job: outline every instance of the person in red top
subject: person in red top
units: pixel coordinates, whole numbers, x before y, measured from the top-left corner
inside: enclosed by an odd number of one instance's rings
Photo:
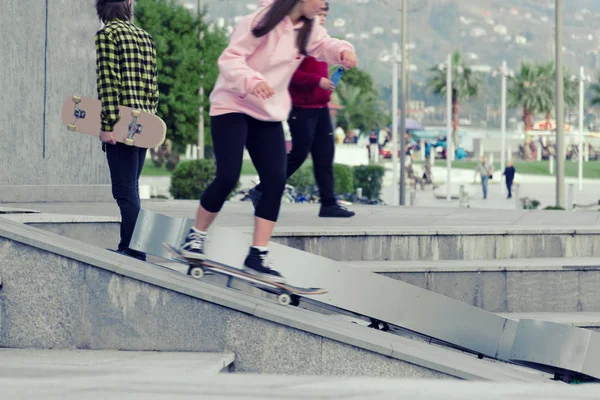
[[[293,106],[288,119],[288,124],[292,138],[292,148],[287,157],[287,178],[293,175],[305,161],[310,151],[312,156],[315,179],[319,189],[321,204],[319,217],[340,217],[344,218],[353,217],[355,213],[338,204],[334,192],[333,164],[335,147],[332,124],[328,104],[335,85],[329,78],[328,64],[317,60],[313,57],[307,55],[294,74],[290,83],[289,88]],[[260,183],[249,191],[249,195],[255,208],[262,191],[262,187]],[[319,16],[321,25],[325,24],[330,5],[326,3]]]

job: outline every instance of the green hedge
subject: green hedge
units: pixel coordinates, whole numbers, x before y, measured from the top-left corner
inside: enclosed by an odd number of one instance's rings
[[[378,199],[380,198],[383,179],[385,172],[385,167],[378,165],[363,165],[354,167],[354,176],[355,188],[362,188],[363,197],[370,199]]]
[[[336,195],[342,195],[348,193],[355,193],[354,176],[353,167],[343,164],[333,164],[334,172],[334,190]]]
[[[216,165],[214,160],[201,159],[199,160],[187,161],[179,163],[173,172],[171,179],[171,186],[169,190],[172,196],[176,199],[194,199],[199,200],[203,193],[214,178],[216,174]],[[235,188],[228,197],[228,199],[240,188],[240,182],[238,181]]]
[[[178,164],[172,174],[170,192],[175,199],[200,199],[207,187],[214,178],[216,173],[216,165],[214,160],[203,159],[183,162]],[[380,198],[383,177],[385,173],[384,167],[376,165],[370,166],[357,166],[353,167],[342,164],[334,164],[335,195],[342,195],[355,192],[357,188],[362,188],[363,196],[369,199],[376,199]],[[315,184],[313,169],[312,165],[306,163],[289,178],[288,183],[303,192],[310,192]],[[236,186],[228,198],[232,196],[240,187],[239,180]]]
[[[287,184],[294,186],[298,190],[305,193],[310,192],[315,182],[313,173],[313,169],[311,165],[304,164],[288,179]]]
[[[362,188],[364,197],[371,199],[378,199],[380,195],[385,168],[381,166],[357,166],[353,167],[343,164],[334,164],[334,178],[335,186],[334,190],[336,195],[341,195],[349,193],[355,193],[356,188]],[[302,192],[309,192],[316,183],[314,178],[313,167],[309,164],[305,164],[290,177],[287,183],[295,187]]]

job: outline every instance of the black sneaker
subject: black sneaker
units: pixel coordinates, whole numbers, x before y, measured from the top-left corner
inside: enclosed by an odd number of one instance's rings
[[[204,251],[204,246],[206,238],[206,234],[200,232],[193,227],[189,231],[184,243],[181,245],[180,250],[185,257],[195,259],[202,260],[206,259]]]
[[[319,214],[319,217],[334,218],[348,218],[354,216],[355,212],[351,211],[344,207],[338,204],[328,206],[321,206]]]
[[[270,268],[266,260],[269,251],[261,251],[251,246],[249,252],[245,260],[243,270],[248,273],[278,283],[285,283],[286,281],[284,277],[278,272]]]
[[[143,253],[133,250],[129,249],[121,250],[118,249],[116,250],[108,248],[106,249],[109,250],[113,252],[135,258],[142,261],[146,261],[146,255]]]
[[[256,208],[258,202],[261,196],[262,192],[257,189],[257,187],[254,187],[248,191],[248,195],[250,198],[252,202],[254,208]]]

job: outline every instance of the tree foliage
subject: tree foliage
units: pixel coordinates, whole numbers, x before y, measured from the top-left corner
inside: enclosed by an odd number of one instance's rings
[[[334,93],[333,97],[345,108],[338,113],[338,125],[345,130],[352,129],[358,129],[361,131],[368,131],[374,128],[382,127],[388,124],[390,119],[385,102],[381,100],[378,92],[375,88],[371,75],[365,71],[358,68],[355,68],[345,71],[343,76]],[[331,66],[331,73],[339,67]]]
[[[222,30],[211,28],[204,21],[205,16],[193,14],[174,0],[136,0],[135,17],[136,24],[148,32],[155,40],[157,51],[158,80],[160,93],[158,114],[167,124],[167,138],[172,142],[173,150],[182,153],[187,145],[197,143],[200,101],[199,92],[201,81],[204,88],[204,107],[207,114],[208,97],[214,86],[218,74],[217,59],[227,43],[227,37]],[[206,142],[210,143],[209,117],[205,114]],[[199,40],[201,31],[204,39]]]
[[[455,149],[459,148],[459,142],[458,127],[460,111],[460,102],[477,96],[478,95],[481,82],[480,78],[464,60],[460,52],[456,51],[452,53],[452,110],[453,132],[453,138]],[[428,82],[429,89],[434,93],[440,95],[446,95],[447,86],[447,66],[446,64],[432,66],[429,70],[433,75]]]
[[[556,104],[556,68],[554,62],[536,63],[524,61],[521,65],[520,69],[515,77],[510,80],[510,85],[508,89],[508,107],[514,108],[522,106],[525,135],[525,158],[529,159],[531,155],[528,144],[530,140],[529,133],[534,127],[534,116],[539,113],[544,115],[549,126],[550,120]],[[564,100],[566,106],[572,106],[576,104],[578,100],[578,81],[575,79],[571,79],[571,74],[568,69],[563,67],[564,90],[563,94]]]

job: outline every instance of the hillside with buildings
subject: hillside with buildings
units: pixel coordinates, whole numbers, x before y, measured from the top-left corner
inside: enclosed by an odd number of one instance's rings
[[[409,0],[409,29],[408,42],[412,96],[430,103],[438,101],[426,93],[424,85],[429,75],[427,70],[443,61],[448,53],[456,49],[461,51],[474,68],[484,73],[485,86],[499,86],[499,80],[490,75],[506,60],[510,69],[518,69],[520,60],[546,61],[554,58],[554,0]],[[385,100],[389,98],[391,75],[391,53],[393,41],[400,43],[400,0],[335,0],[330,2],[331,9],[327,26],[332,36],[348,39],[356,46],[361,67],[371,73]],[[577,72],[580,66],[584,66],[589,74],[595,77],[599,66],[600,32],[600,3],[596,0],[571,0],[565,3],[564,22],[564,63],[571,71]],[[209,19],[220,25],[233,25],[239,17],[256,9],[258,1],[246,0],[203,0],[209,11]],[[198,0],[179,0],[193,10],[197,9]],[[484,106],[479,106],[479,113],[484,112]],[[497,103],[496,99],[490,99],[491,104]]]

